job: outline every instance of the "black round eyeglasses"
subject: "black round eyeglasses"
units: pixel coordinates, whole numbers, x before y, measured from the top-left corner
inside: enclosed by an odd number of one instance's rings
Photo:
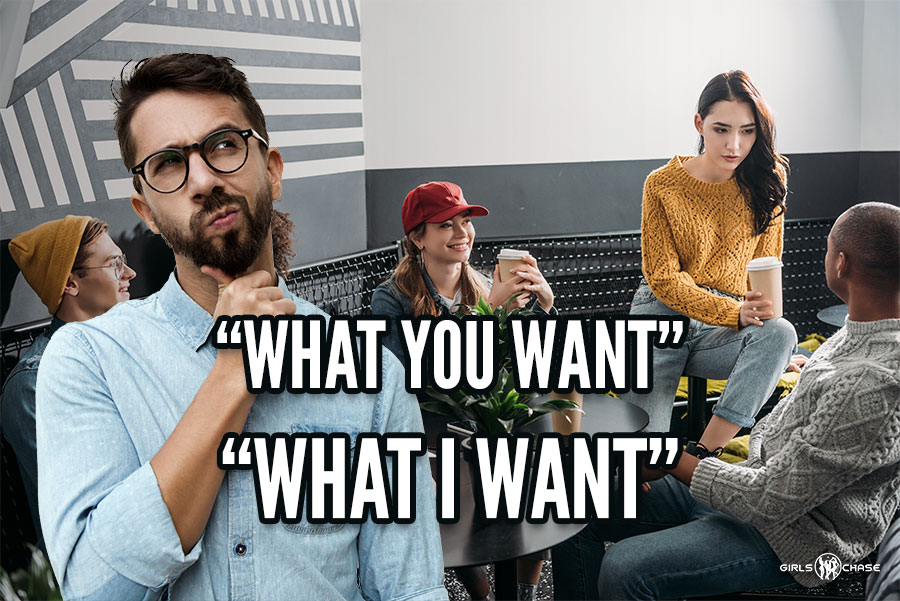
[[[179,148],[166,148],[155,152],[130,169],[131,173],[142,178],[153,190],[163,194],[172,193],[180,189],[187,181],[189,170],[187,154],[190,150],[198,150],[202,159],[213,170],[219,173],[226,174],[237,172],[246,162],[249,150],[248,138],[254,137],[268,148],[268,142],[254,130],[221,129],[211,133],[199,142]]]

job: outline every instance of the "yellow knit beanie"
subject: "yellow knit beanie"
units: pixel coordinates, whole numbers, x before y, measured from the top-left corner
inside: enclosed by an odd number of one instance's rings
[[[51,314],[55,314],[61,303],[67,279],[72,270],[84,231],[91,218],[87,216],[70,216],[61,219],[46,222],[13,238],[9,244],[9,251],[31,288],[36,292]]]

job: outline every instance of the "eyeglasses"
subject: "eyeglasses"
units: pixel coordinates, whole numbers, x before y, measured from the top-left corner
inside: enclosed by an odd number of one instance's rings
[[[127,264],[127,260],[125,254],[123,254],[116,257],[111,265],[106,265],[86,267],[82,266],[73,266],[72,271],[76,271],[105,268],[114,268],[114,271],[116,279],[122,279],[125,272],[125,268]]]
[[[179,148],[165,148],[150,155],[129,170],[134,176],[140,175],[153,190],[163,194],[172,193],[180,189],[187,181],[189,169],[187,154],[190,150],[198,150],[203,160],[213,171],[224,174],[235,173],[245,164],[248,156],[248,139],[252,136],[268,147],[267,141],[253,129],[238,130],[234,129],[223,129],[212,132],[200,142]]]

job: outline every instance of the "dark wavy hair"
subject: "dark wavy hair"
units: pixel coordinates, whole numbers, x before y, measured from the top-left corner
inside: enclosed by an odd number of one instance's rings
[[[788,159],[775,151],[775,126],[771,111],[747,73],[738,70],[717,74],[707,84],[700,95],[697,111],[702,119],[706,118],[714,105],[721,101],[739,101],[747,103],[753,111],[756,124],[757,138],[748,155],[735,170],[735,176],[744,193],[748,206],[754,215],[754,235],[762,234],[774,219],[784,212],[787,189]],[[701,135],[698,148],[699,154],[705,150],[704,141]]]

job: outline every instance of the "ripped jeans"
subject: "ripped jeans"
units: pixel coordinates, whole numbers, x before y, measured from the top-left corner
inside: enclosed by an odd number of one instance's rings
[[[650,422],[645,430],[649,432],[669,432],[673,404],[680,377],[686,375],[729,380],[714,410],[714,414],[740,427],[752,427],[755,422],[755,416],[774,390],[792,355],[796,351],[797,337],[793,325],[782,317],[765,320],[763,326],[749,325],[738,330],[706,324],[690,318],[688,333],[682,348],[653,348],[653,390],[647,394],[625,393],[622,398],[644,409],[650,415]],[[657,299],[646,284],[642,284],[634,294],[630,315],[681,315]]]

